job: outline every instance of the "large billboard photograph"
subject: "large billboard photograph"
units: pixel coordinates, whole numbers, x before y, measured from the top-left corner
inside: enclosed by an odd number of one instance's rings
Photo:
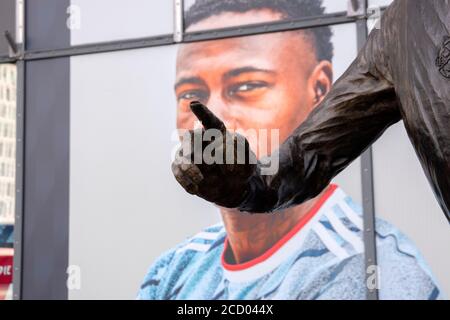
[[[440,3],[407,5],[407,0],[57,0],[9,0],[0,6],[0,25],[7,31],[0,41],[0,300],[22,299],[103,300],[236,300],[444,300],[450,290],[450,258],[445,254],[450,238],[445,209],[445,164],[446,150],[445,112],[424,108],[432,100],[435,108],[444,104],[448,39],[437,43],[434,34],[405,42],[412,37],[400,12],[426,12],[428,17],[419,29],[426,33],[429,21],[441,34],[449,17],[433,10]],[[398,59],[392,39],[416,49]],[[430,53],[419,41],[436,41],[436,50]],[[404,81],[402,77],[420,74],[420,69],[430,77]],[[434,58],[422,65],[416,55]],[[417,146],[429,144],[430,153]],[[426,91],[430,100],[419,101]],[[384,19],[397,27],[387,28]],[[434,77],[430,66],[439,71]],[[417,104],[421,111],[410,111]]]
[[[362,214],[361,167],[359,158],[316,198],[273,215],[241,215],[238,211],[214,206],[187,194],[176,182],[170,166],[180,142],[180,130],[198,129],[201,125],[190,109],[190,101],[200,101],[222,120],[228,130],[240,132],[248,139],[251,149],[261,158],[275,151],[308,116],[329,92],[333,84],[350,64],[357,54],[356,26],[352,24],[340,25],[182,44],[175,46],[75,57],[71,57],[71,85],[70,236],[69,265],[79,267],[83,276],[82,288],[68,291],[71,298],[92,297],[158,299],[363,299],[366,291]],[[185,27],[187,33],[261,23],[275,23],[325,14],[322,1],[204,1],[198,0],[185,7]],[[373,283],[380,291],[380,298],[391,299],[406,297],[425,299],[439,291],[429,268],[414,245],[391,223],[380,220],[376,222],[382,232],[378,237],[380,283]],[[77,42],[82,40],[82,31],[77,30]],[[127,277],[116,277],[117,273],[127,272]],[[416,285],[407,282],[414,277]],[[303,281],[296,280],[301,272]],[[123,288],[119,293],[113,287]]]

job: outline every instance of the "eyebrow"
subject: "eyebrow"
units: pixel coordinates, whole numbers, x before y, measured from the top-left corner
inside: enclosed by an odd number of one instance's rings
[[[224,79],[228,79],[234,77],[236,77],[244,73],[259,72],[274,74],[276,73],[275,71],[259,68],[254,67],[250,66],[245,66],[247,67],[243,67],[235,69],[234,69],[225,73],[223,76]]]
[[[243,67],[231,70],[225,73],[223,76],[224,79],[228,79],[239,76],[240,75],[244,73],[259,72],[274,74],[277,73],[274,71],[250,66],[246,66],[244,67]],[[177,81],[174,86],[175,90],[181,86],[187,84],[191,84],[206,85],[204,81],[201,78],[197,77],[184,77]]]
[[[194,84],[205,85],[205,83],[201,78],[197,77],[184,77],[177,81],[174,86],[175,90],[179,87],[186,84]]]

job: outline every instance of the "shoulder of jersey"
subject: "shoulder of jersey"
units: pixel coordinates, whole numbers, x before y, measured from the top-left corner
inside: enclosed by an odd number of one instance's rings
[[[175,255],[190,253],[205,253],[224,245],[224,241],[226,236],[226,232],[223,223],[219,223],[209,227],[189,238],[175,250]]]

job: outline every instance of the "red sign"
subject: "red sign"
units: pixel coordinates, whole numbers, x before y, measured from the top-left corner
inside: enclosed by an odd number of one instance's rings
[[[3,284],[10,284],[12,283],[13,269],[13,257],[11,256],[0,256],[0,285]]]

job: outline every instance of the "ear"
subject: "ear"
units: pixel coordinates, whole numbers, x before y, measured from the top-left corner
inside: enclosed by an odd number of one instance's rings
[[[333,80],[333,71],[331,62],[327,61],[320,61],[317,65],[312,72],[308,81],[309,91],[313,98],[314,108],[321,102],[331,89]]]

